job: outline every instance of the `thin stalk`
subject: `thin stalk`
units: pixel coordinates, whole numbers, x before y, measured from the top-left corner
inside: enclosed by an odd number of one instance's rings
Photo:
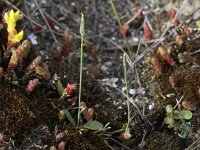
[[[84,35],[85,31],[84,26],[84,15],[85,14],[81,13],[81,21],[80,28],[81,42],[81,49],[80,64],[80,73],[79,88],[79,92],[78,107],[78,115],[77,126],[79,125],[80,119],[80,112],[81,114],[80,105],[81,99],[82,85],[82,75],[83,61],[83,53],[84,39]]]
[[[126,55],[127,55],[124,51],[123,60],[124,74],[124,79],[126,88],[126,92],[127,104],[127,109],[128,119],[126,129],[129,127],[130,121],[130,104],[128,92],[128,87],[127,78],[126,71],[127,73],[126,64]]]
[[[111,7],[114,14],[117,20],[120,27],[120,29],[122,29],[122,25],[117,11],[115,6],[112,0],[110,0]],[[125,41],[125,43],[129,52],[129,55],[131,55],[131,51],[129,43],[127,38],[125,34],[123,34],[123,37]]]

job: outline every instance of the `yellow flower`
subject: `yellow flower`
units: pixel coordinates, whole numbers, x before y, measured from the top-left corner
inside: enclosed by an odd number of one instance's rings
[[[5,13],[4,18],[5,21],[8,27],[7,28],[8,32],[12,32],[12,30],[14,30],[16,26],[16,22],[21,19],[22,19],[22,16],[19,12],[18,10],[16,13],[11,9],[10,11]]]
[[[24,32],[22,31],[18,33],[17,34],[16,30],[12,30],[16,32],[11,33],[10,31],[8,38],[8,42],[9,41],[13,43],[17,43],[20,42],[23,38]]]

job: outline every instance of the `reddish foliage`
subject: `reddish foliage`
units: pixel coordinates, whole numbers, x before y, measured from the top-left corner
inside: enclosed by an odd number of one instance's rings
[[[172,8],[173,9],[169,9],[168,11],[168,15],[170,19],[173,19],[174,18],[176,14],[176,10]]]
[[[186,36],[189,37],[190,35],[190,29],[188,27],[184,27],[183,31]]]
[[[145,38],[148,40],[151,40],[153,36],[153,34],[148,24],[146,24],[148,23],[144,24],[143,30]]]
[[[127,140],[131,138],[130,129],[131,128],[128,128],[124,130],[121,134],[121,139],[123,140]]]
[[[155,57],[152,57],[150,61],[156,71],[161,72],[162,70],[162,65],[159,59]]]
[[[43,35],[41,33],[42,31],[43,28],[41,27],[44,26],[44,23],[38,22],[36,23],[39,25],[36,25],[34,30],[36,34],[40,37]]]
[[[95,48],[94,47],[91,51],[91,54],[94,59],[97,60],[98,54],[98,50]]]
[[[183,43],[183,38],[179,35],[177,35],[176,38],[176,42],[180,47]]]
[[[66,144],[66,142],[62,141],[58,144],[58,150],[65,150]]]
[[[4,71],[4,70],[1,66],[0,68],[0,75],[2,75]]]
[[[177,19],[175,19],[172,23],[174,27],[178,26],[180,23],[181,22]]]
[[[55,28],[53,20],[49,17],[47,16],[45,16],[45,18],[47,21],[52,30],[56,29]]]
[[[135,13],[138,14],[137,17],[139,19],[144,18],[144,16],[141,8],[140,7],[136,7],[134,10]]]
[[[42,60],[42,57],[40,55],[36,57],[26,69],[27,74],[28,74],[32,73],[39,64],[41,64]]]
[[[163,59],[169,64],[173,66],[174,64],[175,66],[175,63],[171,55],[165,55],[167,56],[163,56]]]
[[[40,81],[36,78],[34,79],[29,81],[27,88],[26,86],[26,91],[31,92],[35,89],[39,82]]]
[[[130,27],[129,26],[128,24],[124,24],[124,26],[123,24],[119,31],[119,33],[121,36],[125,36],[128,32]]]
[[[173,66],[174,64],[175,66],[175,63],[172,57],[168,52],[167,49],[162,46],[161,45],[158,49],[158,52],[163,59],[169,64]]]
[[[71,50],[71,45],[69,45],[69,44],[65,42],[62,48],[61,54],[61,58],[66,58],[69,54]]]
[[[67,96],[71,96],[74,91],[77,87],[77,84],[69,84],[68,82],[66,89],[65,87],[65,92]]]

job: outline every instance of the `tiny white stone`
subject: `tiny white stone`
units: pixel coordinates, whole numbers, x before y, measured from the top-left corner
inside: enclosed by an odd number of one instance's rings
[[[134,89],[130,89],[129,92],[131,95],[135,95],[136,94],[136,90]]]
[[[118,88],[117,84],[113,83],[112,86],[116,88],[117,86]]]
[[[123,87],[122,90],[123,93],[126,89],[126,87]]]
[[[37,45],[38,44],[37,39],[37,38],[33,33],[28,36],[28,37],[33,45]]]
[[[110,66],[112,66],[112,62],[110,61],[109,61],[105,63],[105,65]]]
[[[104,65],[102,65],[101,68],[102,71],[107,71],[109,69]]]
[[[118,78],[111,78],[111,82],[115,83],[116,82],[118,81]]]
[[[56,25],[54,25],[54,27],[56,30],[60,30],[60,27]]]
[[[153,102],[152,104],[151,104],[147,107],[149,107],[149,110],[153,109],[155,105]]]
[[[109,81],[109,78],[106,78],[102,79],[103,82],[105,82]]]

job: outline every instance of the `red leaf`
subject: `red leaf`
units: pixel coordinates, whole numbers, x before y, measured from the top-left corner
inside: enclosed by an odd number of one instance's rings
[[[150,61],[156,71],[161,72],[162,69],[162,65],[159,59],[155,57],[152,57]]]
[[[172,8],[173,9],[169,9],[168,11],[168,15],[170,19],[173,19],[174,18],[176,14],[176,10]]]
[[[148,24],[146,23],[143,28],[144,35],[147,40],[151,40],[153,36],[153,34]]]
[[[181,36],[179,35],[177,35],[176,38],[176,42],[180,47],[183,43],[183,40]]]
[[[188,27],[184,27],[183,31],[186,36],[189,37],[190,35],[190,29]]]
[[[129,28],[130,28],[128,24],[125,24],[120,28],[119,33],[122,37],[123,36],[127,34],[129,30]]]
[[[143,18],[144,18],[144,16],[141,8],[140,7],[136,7],[134,10],[135,13],[138,14],[137,17],[138,19]]]
[[[172,23],[174,27],[178,26],[180,23],[181,22],[177,19],[175,19]]]

